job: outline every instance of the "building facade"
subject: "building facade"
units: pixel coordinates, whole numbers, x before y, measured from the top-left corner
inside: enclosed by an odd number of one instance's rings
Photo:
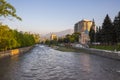
[[[84,32],[86,30],[90,31],[90,27],[91,28],[93,22],[89,20],[84,20],[86,19],[82,20],[75,24],[74,28],[74,32]]]
[[[50,40],[57,40],[57,35],[56,35],[52,33],[50,37]]]
[[[79,38],[79,42],[82,44],[85,44],[89,42],[90,41],[89,36],[89,32],[91,27],[93,26],[94,22],[95,21],[85,20],[85,19],[80,21],[74,25],[74,32],[76,33],[80,33],[81,34]]]

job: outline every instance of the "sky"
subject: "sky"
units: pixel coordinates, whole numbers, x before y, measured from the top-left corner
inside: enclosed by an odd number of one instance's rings
[[[97,26],[101,26],[106,15],[107,14],[109,14],[110,18],[113,20],[116,15],[117,15],[120,10],[120,0],[6,0],[15,7],[17,12],[16,12],[18,16],[20,16],[22,19],[22,21],[20,21],[16,19],[7,18],[3,20],[4,25],[5,24],[7,24],[13,29],[17,29],[21,31],[26,31],[43,34],[46,33],[52,32],[56,32],[68,29],[72,29],[74,28],[74,24],[83,19],[93,20],[93,17]]]

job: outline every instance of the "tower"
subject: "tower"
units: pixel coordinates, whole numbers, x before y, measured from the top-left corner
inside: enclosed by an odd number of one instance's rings
[[[96,33],[96,28],[94,18],[93,19],[91,27],[94,31],[95,30]]]

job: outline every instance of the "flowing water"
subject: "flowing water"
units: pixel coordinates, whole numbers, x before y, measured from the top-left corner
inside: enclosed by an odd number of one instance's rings
[[[18,56],[14,56],[9,58],[5,58],[0,60],[0,80],[120,80],[120,61],[110,59],[98,56],[85,53],[81,52],[82,53],[72,52],[63,52],[52,49],[52,48],[41,45],[39,45],[35,47],[35,48],[28,52],[22,55]]]

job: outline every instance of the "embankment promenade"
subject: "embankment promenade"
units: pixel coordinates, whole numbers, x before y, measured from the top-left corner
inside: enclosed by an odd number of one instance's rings
[[[28,47],[26,47],[15,49],[5,51],[1,51],[0,54],[0,59],[6,57],[14,56],[15,55],[19,55],[24,53],[28,51],[34,47],[32,46]]]
[[[114,59],[120,60],[120,51],[115,51],[103,50],[91,48],[87,48],[75,47],[68,48],[64,47],[59,47],[58,50],[65,51],[79,52],[85,52],[90,54],[99,55],[100,56],[109,58]]]

